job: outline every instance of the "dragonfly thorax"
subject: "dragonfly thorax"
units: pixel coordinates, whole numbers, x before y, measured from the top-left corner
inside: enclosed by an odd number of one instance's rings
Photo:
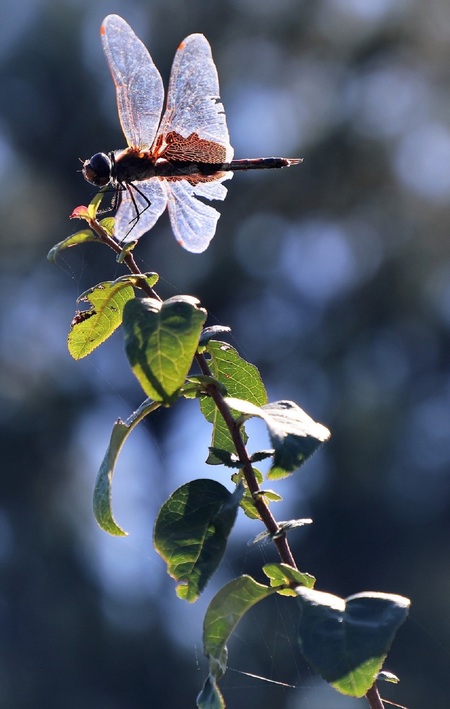
[[[99,187],[107,185],[112,180],[112,162],[110,157],[104,153],[99,152],[95,154],[88,160],[84,162],[82,170],[83,175],[87,181]]]

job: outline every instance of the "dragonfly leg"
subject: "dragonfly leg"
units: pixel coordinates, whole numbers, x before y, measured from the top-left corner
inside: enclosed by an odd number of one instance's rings
[[[129,222],[130,226],[129,230],[127,232],[123,238],[124,239],[128,236],[139,220],[141,215],[151,206],[151,203],[147,196],[133,183],[125,183],[124,187],[126,188],[130,196],[135,212],[136,216]],[[135,190],[146,203],[143,209],[139,210],[139,208],[132,190]]]

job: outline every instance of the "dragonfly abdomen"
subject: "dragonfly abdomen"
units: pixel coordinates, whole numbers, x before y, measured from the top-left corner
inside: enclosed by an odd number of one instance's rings
[[[228,171],[235,171],[253,169],[267,169],[282,168],[301,163],[304,159],[292,159],[276,157],[268,158],[240,159],[225,163],[208,163],[200,161],[158,161],[156,164],[156,172],[159,176],[176,177],[185,175],[188,180],[188,176],[209,176],[213,177]]]
[[[250,169],[265,169],[282,168],[301,163],[304,159],[292,159],[276,157],[272,157],[268,158],[264,158],[244,159],[234,160],[227,164],[221,166],[221,170],[230,170],[234,171]]]

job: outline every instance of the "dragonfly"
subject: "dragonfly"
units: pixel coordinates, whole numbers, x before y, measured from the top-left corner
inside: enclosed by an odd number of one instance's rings
[[[223,105],[220,99],[218,74],[207,39],[201,33],[192,34],[182,41],[176,52],[171,71],[164,114],[161,118],[164,101],[164,89],[161,77],[147,49],[124,19],[114,14],[106,17],[101,26],[101,41],[115,86],[120,123],[128,145],[125,149],[97,153],[83,163],[82,172],[86,180],[98,187],[110,186],[116,190],[111,209],[117,208],[113,236],[122,243],[136,241],[153,227],[167,207],[173,233],[180,245],[190,252],[201,253],[207,248],[215,233],[219,212],[203,200],[224,200],[227,190],[223,182],[231,178],[236,170],[280,168],[302,163],[302,159],[277,157],[234,160]]]

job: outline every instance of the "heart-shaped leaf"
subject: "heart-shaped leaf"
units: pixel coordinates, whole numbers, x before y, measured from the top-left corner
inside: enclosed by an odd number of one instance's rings
[[[198,300],[189,296],[178,296],[161,303],[155,299],[134,299],[128,302],[124,310],[123,319],[126,353],[134,373],[147,395],[156,401],[169,405],[175,400],[190,368],[196,352],[203,324],[206,318],[206,311],[198,306]]]
[[[322,677],[343,694],[358,697],[363,697],[374,683],[385,659],[397,630],[407,617],[410,603],[408,599],[398,595],[372,592],[362,593],[343,599],[330,594],[302,587],[296,588],[301,610],[299,629],[299,641],[303,655]]]

